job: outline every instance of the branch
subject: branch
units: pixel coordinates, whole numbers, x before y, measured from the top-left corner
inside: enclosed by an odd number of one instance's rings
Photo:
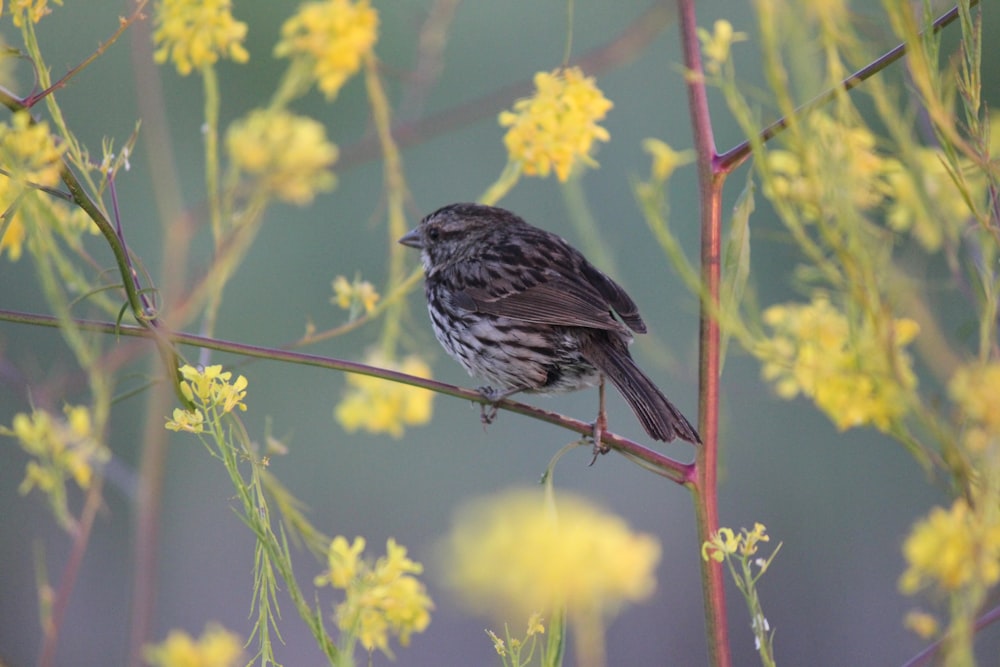
[[[254,358],[266,359],[376,377],[483,404],[493,404],[477,391],[370,365],[333,358],[212,338],[181,332],[152,331],[140,326],[120,325],[102,321],[75,319],[72,323],[81,329],[109,334],[155,339],[161,337],[174,344],[181,344]],[[691,485],[694,473],[694,464],[677,461],[626,438],[606,431],[600,441],[663,476],[680,484]],[[593,435],[593,424],[508,399],[497,402],[496,407],[570,430],[583,435]],[[51,316],[0,309],[0,321],[57,328],[61,325],[58,319]]]
[[[794,113],[797,118],[823,105],[835,97],[838,92],[851,90],[900,59],[906,54],[907,49],[905,43],[901,43],[842,81],[835,87],[828,89],[797,108]],[[745,140],[733,148],[715,157],[713,166],[718,173],[728,173],[740,165],[751,153],[751,144],[749,140]],[[787,127],[789,117],[783,117],[764,128],[759,134],[759,140],[763,143],[771,139]],[[959,17],[959,10],[957,6],[938,17],[933,23],[931,29],[935,34],[951,23]],[[970,7],[978,4],[979,0],[971,0]]]

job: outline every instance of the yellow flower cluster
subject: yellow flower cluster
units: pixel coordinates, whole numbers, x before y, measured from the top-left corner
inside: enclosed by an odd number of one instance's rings
[[[7,175],[0,175],[0,211],[7,211],[25,191],[25,187],[40,186],[53,187],[59,184],[64,148],[57,146],[46,122],[33,123],[29,112],[23,110],[15,113],[10,124],[0,123],[0,162]],[[27,234],[26,223],[21,210],[15,209],[0,224],[0,254],[5,250],[12,261],[20,259]],[[55,218],[68,217],[65,207],[56,206],[45,200],[38,199]],[[33,218],[43,214],[41,210],[33,211]]]
[[[379,294],[371,283],[355,278],[352,284],[343,275],[336,277],[332,283],[334,296],[330,301],[343,309],[352,311],[352,315],[361,310],[368,314],[372,312],[379,298]]]
[[[13,18],[13,22],[15,26],[20,27],[24,24],[25,17],[33,23],[37,23],[46,15],[52,12],[48,4],[48,0],[11,0],[10,8]],[[61,6],[64,0],[53,0],[56,4]],[[0,3],[0,14],[2,14],[3,6],[2,0]]]
[[[160,0],[156,6],[154,42],[158,47],[154,54],[155,61],[162,64],[169,59],[173,61],[179,74],[186,76],[194,70],[215,64],[221,56],[239,63],[247,62],[249,55],[242,43],[246,36],[248,28],[246,23],[235,20],[231,12],[233,0]]]
[[[569,615],[615,613],[624,602],[646,600],[653,592],[656,586],[654,571],[660,557],[660,546],[653,536],[633,532],[622,519],[599,508],[582,498],[561,493],[554,507],[547,506],[542,491],[515,490],[473,502],[458,515],[446,544],[449,565],[447,571],[454,590],[471,605],[488,612],[524,618],[540,610],[554,610],[564,605]]]
[[[952,377],[948,386],[948,392],[952,400],[960,409],[967,422],[964,437],[964,443],[969,451],[975,453],[983,452],[992,443],[995,450],[1000,442],[1000,363],[970,365],[960,368]]]
[[[184,632],[175,630],[170,632],[165,641],[156,645],[149,645],[144,648],[145,661],[153,667],[235,667],[242,664],[242,643],[240,637],[219,626],[210,624],[205,629],[200,638],[196,640]]]
[[[64,483],[65,479],[72,478],[81,489],[89,488],[93,475],[93,466],[107,461],[110,455],[107,449],[93,433],[90,412],[86,406],[65,406],[65,420],[43,410],[35,410],[31,414],[21,413],[15,415],[10,430],[7,434],[17,438],[21,447],[35,459],[27,464],[25,478],[20,487],[20,493],[26,493],[36,487],[45,493],[50,494]]]
[[[815,296],[810,304],[790,304],[773,306],[764,311],[764,322],[774,330],[773,336],[759,344],[754,354],[763,361],[762,372],[764,379],[773,383],[779,396],[789,400],[800,393],[812,399],[840,430],[868,424],[885,431],[910,408],[909,396],[917,384],[910,357],[904,349],[918,334],[918,325],[910,319],[898,319],[877,324],[868,319],[856,327],[823,296]]]
[[[901,163],[894,160],[888,161],[887,181],[892,194],[892,200],[887,211],[887,221],[890,227],[898,231],[909,231],[926,250],[932,252],[939,249],[945,236],[955,239],[972,215],[967,199],[949,172],[945,155],[940,149],[921,147],[915,149],[915,163],[905,169]],[[982,201],[986,191],[986,185],[982,171],[972,168],[970,164],[970,170],[962,178],[968,187],[971,199],[977,203]]]
[[[915,524],[903,545],[903,552],[908,565],[898,584],[904,593],[911,594],[931,585],[945,592],[954,592],[963,587],[985,588],[1000,582],[1000,516],[994,507],[984,512],[975,512],[965,500],[960,498],[953,503],[950,509],[934,507],[928,516]]]
[[[202,433],[207,415],[217,417],[230,412],[237,408],[243,411],[247,409],[244,403],[248,381],[243,375],[239,375],[236,380],[231,382],[232,372],[222,371],[222,365],[213,365],[200,370],[188,364],[178,369],[184,379],[180,384],[181,393],[195,406],[192,410],[174,409],[173,418],[165,424],[168,430]]]
[[[344,536],[337,536],[332,541],[328,550],[328,570],[315,579],[315,586],[330,585],[345,591],[345,600],[337,606],[335,614],[339,629],[358,640],[370,652],[377,648],[391,657],[388,641],[390,634],[398,636],[401,645],[408,645],[411,635],[416,632],[423,632],[430,623],[430,614],[433,604],[422,583],[415,577],[423,572],[423,566],[407,557],[407,550],[390,538],[386,546],[386,555],[372,564],[361,558],[367,542],[361,537],[356,537],[350,545]]]
[[[711,539],[703,543],[701,553],[704,560],[712,559],[718,562],[723,562],[726,556],[738,554],[743,557],[747,557],[755,555],[761,542],[769,542],[771,537],[766,534],[766,527],[760,523],[755,523],[753,530],[743,529],[737,534],[730,528],[722,527],[713,535]]]
[[[14,114],[10,125],[0,123],[0,155],[4,169],[17,181],[50,187],[54,187],[59,183],[62,166],[61,160],[63,148],[57,147],[46,122],[33,123],[29,111],[21,110]]]
[[[348,392],[334,410],[335,417],[345,430],[352,433],[361,428],[372,434],[387,433],[398,439],[404,434],[404,426],[423,425],[431,420],[433,393],[426,390],[379,378],[350,373],[347,377]],[[372,353],[364,362],[370,365],[395,370],[422,378],[431,378],[430,369],[423,360],[415,356],[408,357],[399,363],[386,359],[381,353]]]
[[[233,123],[227,132],[226,143],[233,166],[257,177],[259,187],[285,201],[297,205],[305,205],[311,202],[317,193],[332,190],[337,180],[330,169],[338,157],[338,148],[327,140],[324,126],[317,121],[282,110],[255,110],[246,117]]]
[[[815,220],[833,215],[846,199],[853,208],[864,211],[870,210],[881,204],[890,192],[886,174],[897,170],[898,162],[888,160],[877,151],[876,138],[865,125],[853,126],[837,120],[818,110],[809,115],[805,122],[804,132],[809,138],[808,144],[798,151],[776,149],[768,152],[767,160],[770,176],[764,183],[764,190],[768,197],[780,199],[797,206],[805,220]]]
[[[720,70],[723,63],[729,60],[731,47],[733,43],[747,40],[747,33],[734,31],[731,22],[724,20],[718,20],[714,23],[712,33],[703,28],[697,28],[697,35],[702,45],[702,49],[705,59],[705,70],[712,74],[717,74]]]
[[[532,97],[516,101],[512,110],[499,114],[499,126],[510,128],[503,137],[510,159],[518,163],[525,174],[547,177],[553,169],[560,180],[565,182],[578,161],[594,167],[597,163],[590,157],[596,141],[608,141],[610,136],[606,129],[598,125],[613,105],[595,84],[593,78],[585,76],[579,68],[575,67],[551,72],[538,72],[534,79],[536,90]]]
[[[324,0],[304,3],[295,15],[288,19],[281,28],[282,39],[275,48],[275,55],[279,57],[289,57],[308,64],[313,78],[328,100],[335,98],[343,84],[360,69],[362,58],[371,52],[378,37],[379,16],[376,10],[370,7],[368,0]]]

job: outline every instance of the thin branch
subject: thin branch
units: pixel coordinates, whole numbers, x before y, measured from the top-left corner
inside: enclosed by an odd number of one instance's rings
[[[835,97],[842,90],[851,90],[900,59],[907,53],[906,45],[901,43],[864,67],[847,77],[836,86],[826,90],[797,108],[794,113],[797,118],[825,104]],[[714,167],[717,172],[727,173],[738,167],[751,153],[751,143],[748,139],[714,158]],[[759,134],[759,138],[762,143],[768,141],[786,128],[789,121],[788,117],[783,117],[764,128]],[[934,21],[930,29],[936,34],[959,17],[959,10],[957,6],[943,14]],[[970,6],[976,6],[980,0],[972,0]]]
[[[30,108],[55,91],[66,86],[70,80],[80,73],[110,48],[132,24],[139,20],[144,20],[145,16],[142,12],[149,0],[138,0],[136,7],[128,17],[119,17],[119,28],[104,42],[99,44],[96,50],[87,58],[79,64],[69,70],[58,80],[42,91],[27,97],[23,100],[25,108]]]
[[[293,351],[252,345],[180,332],[151,331],[143,327],[124,325],[101,321],[74,319],[74,325],[83,330],[134,337],[153,338],[161,336],[173,344],[181,344],[243,356],[284,362],[376,377],[483,404],[491,403],[478,391],[356,362]],[[679,462],[626,438],[610,432],[604,432],[601,442],[636,460],[665,477],[680,484],[689,484],[693,476],[693,464]],[[561,427],[583,435],[592,435],[593,424],[505,398],[497,404],[498,408]],[[37,326],[60,327],[59,319],[51,316],[0,309],[0,320]]]

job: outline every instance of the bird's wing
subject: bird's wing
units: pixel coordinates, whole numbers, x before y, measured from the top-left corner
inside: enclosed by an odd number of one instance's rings
[[[467,287],[460,292],[456,300],[458,304],[465,309],[500,316],[519,321],[550,325],[585,327],[612,330],[622,330],[622,325],[611,314],[611,306],[606,298],[588,282],[559,275],[549,275],[548,279],[532,284],[516,286],[507,281],[503,284],[493,283],[483,287]]]

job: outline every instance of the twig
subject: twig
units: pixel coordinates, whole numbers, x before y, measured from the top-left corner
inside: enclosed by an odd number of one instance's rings
[[[83,330],[134,337],[153,338],[160,334],[172,344],[181,344],[254,358],[266,359],[376,377],[483,404],[490,402],[478,391],[360,363],[305,353],[253,345],[179,332],[154,332],[142,327],[93,320],[73,319],[74,325]],[[679,462],[626,438],[606,431],[601,439],[604,444],[646,464],[661,475],[680,484],[689,484],[692,478],[693,464]],[[508,399],[504,399],[497,404],[499,408],[567,429],[583,435],[593,434],[593,424]],[[0,320],[37,326],[59,327],[59,320],[51,316],[0,309]]]
[[[906,45],[901,43],[864,67],[847,77],[836,86],[826,90],[797,108],[794,113],[797,118],[829,102],[841,90],[851,90],[906,55]],[[751,143],[748,139],[714,158],[713,165],[716,171],[728,173],[737,167],[751,154]],[[786,128],[789,121],[788,117],[782,117],[769,125],[759,133],[759,139],[762,143],[768,141]],[[931,29],[935,34],[959,17],[959,8],[956,6],[939,17],[933,22]],[[969,7],[976,6],[980,0],[972,0]]]

